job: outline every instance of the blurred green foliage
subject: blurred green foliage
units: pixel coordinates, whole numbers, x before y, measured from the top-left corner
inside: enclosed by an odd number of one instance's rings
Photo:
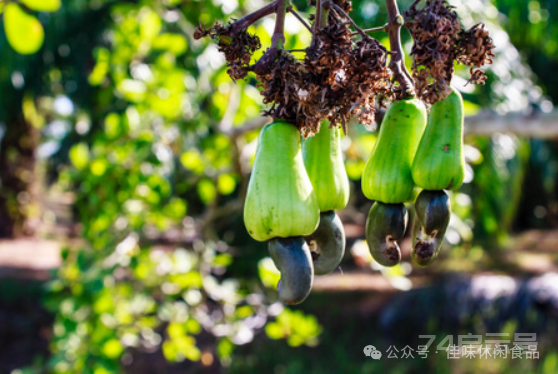
[[[263,106],[254,78],[232,83],[215,44],[208,40],[195,41],[192,37],[195,26],[242,16],[262,3],[250,1],[77,1],[43,1],[26,0],[3,7],[4,34],[1,38],[0,89],[5,93],[0,104],[0,134],[5,135],[0,152],[0,165],[12,165],[21,158],[20,140],[38,135],[37,156],[53,192],[72,192],[74,214],[80,225],[78,248],[71,247],[63,252],[63,265],[49,286],[48,308],[56,314],[48,370],[54,373],[121,373],[133,354],[160,350],[168,362],[202,361],[204,353],[230,366],[234,347],[250,342],[258,332],[308,352],[325,334],[315,317],[274,304],[278,274],[267,254],[265,244],[252,242],[244,230],[241,216],[243,196],[258,134],[257,126],[238,130],[259,116]],[[448,236],[452,244],[472,242],[471,230],[487,248],[504,245],[516,215],[530,149],[527,141],[506,135],[468,138],[469,183],[452,197],[454,214]],[[545,11],[554,12],[552,4],[539,5],[540,20],[531,26],[538,38],[523,41],[519,35],[503,31],[497,9],[487,0],[484,8],[465,1],[454,1],[467,27],[484,19],[499,38],[497,56],[486,87],[463,88],[469,115],[489,106],[501,113],[527,109],[546,100],[529,66],[522,61],[513,43],[541,45],[547,59],[552,59],[553,39],[540,36],[541,30],[551,30]],[[353,193],[351,208],[369,209],[359,191],[362,169],[377,136],[354,122],[343,142]],[[386,16],[385,7],[374,1],[353,1],[355,20],[366,28],[383,24]],[[288,14],[286,48],[301,49],[309,43],[310,34]],[[510,2],[494,1],[508,16],[505,26],[524,23],[525,12],[517,15]],[[269,45],[273,19],[267,19],[249,28],[261,37],[264,49]],[[4,184],[0,197],[14,203],[5,210],[10,214],[30,215],[29,210],[17,213],[17,191]],[[311,365],[304,360],[285,364],[288,372],[302,372]],[[403,278],[407,273],[400,267],[384,271],[385,276]],[[370,361],[353,367],[369,371],[384,366]],[[232,368],[237,371],[251,369],[241,358]],[[302,14],[309,10],[305,1],[293,1]],[[325,337],[325,347],[335,348],[335,337]],[[467,72],[459,69],[456,81],[463,83]],[[408,35],[404,33],[405,48],[411,50]],[[348,363],[352,357],[331,356]],[[411,2],[401,1],[401,9]]]

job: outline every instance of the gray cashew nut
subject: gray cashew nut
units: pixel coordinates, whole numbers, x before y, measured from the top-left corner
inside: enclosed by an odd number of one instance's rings
[[[305,238],[310,248],[314,264],[314,273],[317,275],[322,275],[330,273],[338,267],[344,255],[345,249],[345,234],[342,222],[337,214],[333,211],[320,213],[320,222],[318,227],[315,232]]]
[[[303,237],[280,238],[274,238],[268,241],[268,247],[270,255],[276,266],[281,273],[281,278],[278,285],[278,297],[283,303],[292,305],[298,304],[305,300],[312,288],[314,271],[313,264],[309,248]]]

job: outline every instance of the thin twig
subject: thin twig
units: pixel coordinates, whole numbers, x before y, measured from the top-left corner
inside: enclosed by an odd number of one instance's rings
[[[313,34],[314,34],[314,32],[311,27],[293,8],[292,5],[288,7],[287,11],[291,13],[298,19],[301,24]]]
[[[340,14],[349,21],[349,22],[359,35],[361,35],[363,39],[370,39],[370,37],[359,27],[356,24],[346,12],[340,7],[336,4],[335,4],[330,1],[329,1],[325,3],[325,5],[330,6],[336,13]]]
[[[379,32],[381,31],[386,32],[387,30],[388,24],[385,24],[385,25],[378,27],[366,29],[361,30],[364,31],[362,32],[369,34],[367,33]],[[359,32],[357,31],[351,33],[351,35],[359,35]]]

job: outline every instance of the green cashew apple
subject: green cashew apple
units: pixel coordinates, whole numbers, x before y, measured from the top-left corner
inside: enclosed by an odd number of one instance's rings
[[[342,223],[338,215],[333,211],[329,211],[320,214],[320,222],[316,231],[305,238],[309,245],[314,262],[314,273],[317,275],[322,275],[330,273],[338,267],[344,255],[345,249],[345,234]]]
[[[339,127],[329,127],[329,121],[323,121],[317,134],[304,140],[302,144],[302,150],[305,167],[315,192],[317,198],[320,211],[325,212],[343,209],[347,204],[349,197],[349,183],[343,160],[342,152],[340,143],[341,135]]]
[[[297,128],[283,120],[277,120],[261,129],[252,173],[249,183],[244,210],[244,221],[249,234],[256,240],[264,241],[277,237],[284,238],[311,235],[319,225],[319,210],[318,203],[302,159],[300,134]]]
[[[377,201],[372,206],[368,215],[365,228],[367,241],[372,257],[383,266],[390,267],[399,263],[401,259],[401,251],[396,241],[404,237],[408,219],[407,211],[403,203],[391,204],[387,204]]]
[[[393,103],[387,110],[379,131],[378,139],[365,166],[362,178],[362,189],[365,196],[369,199],[388,204],[393,204],[414,201],[417,192],[412,178],[411,171],[414,157],[426,124],[427,114],[423,103],[418,99],[406,99]]]
[[[412,237],[412,244],[411,257],[414,263],[421,267],[425,267],[431,264],[437,256],[450,220],[451,212],[451,208],[448,195],[442,190],[434,191],[423,190],[419,195],[415,203],[416,215]]]
[[[432,105],[426,129],[420,142],[412,167],[412,176],[414,181],[418,186],[428,190],[457,189],[461,186],[464,178],[463,131],[464,116],[463,101],[459,92],[454,89],[447,98]]]
[[[345,235],[342,223],[334,210],[341,210],[346,206],[349,196],[349,185],[340,144],[341,133],[339,127],[330,127],[328,121],[323,121],[319,132],[314,136],[303,141],[302,148],[304,163],[315,192],[321,213],[318,229],[311,235],[306,237],[314,260],[314,272],[318,275],[328,274],[338,267],[343,257],[345,249]]]
[[[269,240],[268,245],[270,256],[281,273],[281,278],[278,284],[278,297],[283,303],[292,305],[300,303],[305,300],[311,290],[313,282],[313,264],[309,248],[303,237],[298,236],[289,238],[276,238]]]

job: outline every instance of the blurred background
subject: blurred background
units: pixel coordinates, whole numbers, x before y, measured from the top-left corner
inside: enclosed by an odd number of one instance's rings
[[[287,308],[277,302],[275,287],[278,277],[265,245],[249,238],[242,220],[243,201],[264,109],[254,78],[233,83],[213,41],[192,39],[195,26],[237,18],[266,4],[263,0],[61,0],[0,1],[0,266],[0,373],[296,373],[366,373],[384,370],[394,373],[558,373],[558,114],[553,105],[558,98],[558,3],[551,0],[452,0],[466,28],[483,21],[493,37],[497,53],[484,86],[465,85],[467,72],[458,68],[453,84],[462,91],[466,107],[466,184],[451,195],[453,214],[442,253],[431,267],[423,270],[409,264],[410,239],[403,240],[404,262],[390,270],[372,262],[364,240],[364,222],[371,203],[362,195],[359,178],[377,134],[354,122],[342,142],[352,193],[348,207],[339,213],[345,225],[348,249],[339,271],[316,279],[313,291],[303,305]],[[539,359],[493,357],[449,359],[441,348],[462,335],[479,335],[485,340],[487,333],[508,334],[511,345],[517,333],[535,334]],[[386,13],[383,1],[353,0],[353,18],[364,28],[385,24]],[[286,26],[288,50],[306,47],[311,35],[288,13]],[[251,27],[267,48],[274,23],[273,16]],[[417,347],[428,342],[418,335],[436,336],[427,358],[416,355]],[[413,358],[388,358],[388,349],[401,351],[406,345],[414,349]],[[384,354],[379,361],[363,355],[363,347],[371,344]],[[292,1],[302,15],[312,11],[304,0]],[[410,50],[409,34],[403,30],[405,49]],[[380,41],[389,46],[386,35],[378,34]],[[400,1],[403,10],[411,1]]]

